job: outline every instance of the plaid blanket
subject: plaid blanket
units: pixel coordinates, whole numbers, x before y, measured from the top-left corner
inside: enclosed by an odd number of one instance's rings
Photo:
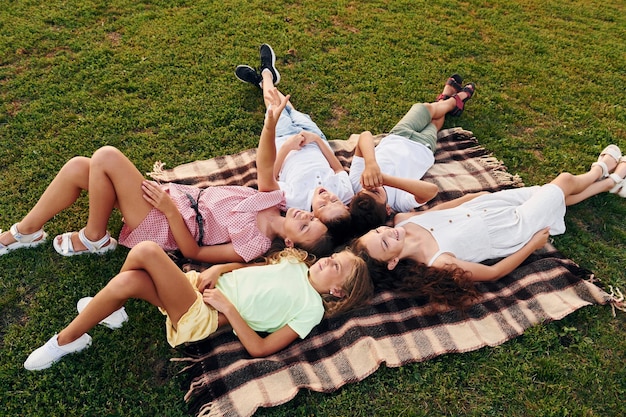
[[[205,340],[185,346],[183,350],[186,357],[175,359],[189,363],[183,371],[189,376],[190,386],[185,398],[189,404],[191,413],[200,416],[250,416],[260,407],[276,406],[292,399],[301,388],[330,393],[347,383],[360,381],[375,371],[384,362],[390,367],[427,360],[446,353],[460,353],[475,350],[485,346],[495,346],[520,335],[532,325],[559,319],[586,305],[610,303],[611,296],[590,282],[591,273],[580,268],[549,244],[544,249],[535,253],[511,274],[496,282],[479,284],[480,298],[464,313],[454,310],[435,310],[415,299],[403,297],[387,292],[378,293],[369,307],[339,317],[322,321],[306,339],[297,341],[282,351],[265,358],[251,358],[231,331],[224,328]],[[440,131],[435,165],[428,172],[424,179],[436,183],[441,191],[432,205],[455,198],[465,193],[483,190],[494,191],[523,185],[519,178],[507,172],[503,164],[480,147],[471,132],[460,129]],[[178,181],[198,185],[237,184],[255,185],[254,149],[235,154],[164,170],[158,163],[151,175],[161,181]],[[356,139],[355,134],[347,141],[330,141],[345,168],[349,166]]]

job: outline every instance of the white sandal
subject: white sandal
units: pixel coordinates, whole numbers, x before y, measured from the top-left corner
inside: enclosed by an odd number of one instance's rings
[[[622,153],[620,149],[617,145],[611,144],[606,147],[600,154],[597,161],[591,164],[592,167],[596,166],[600,166],[602,170],[602,175],[601,179],[609,178],[609,170],[605,162],[602,161],[602,156],[608,155],[615,159],[618,164],[622,157]]]
[[[78,232],[78,236],[81,242],[87,249],[78,251],[74,250],[71,238],[74,232],[67,232],[56,237],[53,242],[54,249],[60,254],[64,256],[72,256],[86,253],[97,254],[102,254],[114,250],[117,246],[117,241],[111,237],[108,231],[106,233],[104,237],[97,241],[90,241],[85,235],[85,229],[83,228]]]
[[[626,177],[622,178],[613,172],[609,177],[611,179],[616,183],[613,188],[608,191],[611,193],[616,194],[622,198],[626,198]],[[626,163],[626,156],[622,156],[618,161],[618,164],[623,162]]]
[[[9,231],[12,236],[16,241],[7,245],[0,243],[0,256],[5,254],[13,250],[21,248],[30,248],[35,247],[45,242],[48,234],[41,229],[31,234],[23,234],[18,231],[17,226],[17,222],[11,226]],[[0,233],[2,233],[1,229]]]

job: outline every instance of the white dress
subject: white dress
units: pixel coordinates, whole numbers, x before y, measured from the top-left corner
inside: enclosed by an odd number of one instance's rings
[[[450,253],[459,259],[472,262],[476,262],[509,256],[523,247],[535,233],[546,227],[550,227],[550,235],[557,235],[565,232],[564,216],[566,211],[564,195],[560,187],[552,184],[541,186],[527,187],[496,192],[478,197],[455,208],[436,211],[428,211],[414,216],[396,225],[398,227],[410,222],[421,226],[430,232],[439,246],[439,251],[428,261],[430,266],[441,253]]]

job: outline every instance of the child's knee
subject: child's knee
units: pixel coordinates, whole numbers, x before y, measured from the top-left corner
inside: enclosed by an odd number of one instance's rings
[[[164,250],[156,243],[152,241],[143,241],[134,246],[130,251],[128,255],[128,259],[139,260],[144,260],[149,261],[150,259],[154,259],[154,257],[164,254]]]

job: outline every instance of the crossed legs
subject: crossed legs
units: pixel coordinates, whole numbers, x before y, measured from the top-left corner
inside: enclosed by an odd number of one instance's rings
[[[616,185],[614,180],[610,178],[602,178],[603,172],[602,168],[597,165],[593,165],[588,172],[579,175],[575,175],[568,173],[561,173],[551,182],[561,188],[564,192],[566,205],[568,206],[576,204],[600,193],[607,192]],[[613,172],[621,178],[626,177],[626,161],[620,162],[616,161],[615,158],[607,154],[602,154],[600,160],[605,163],[610,172]]]
[[[145,300],[156,306],[163,308],[167,311],[171,321],[175,325],[196,300],[197,296],[195,290],[185,275],[180,269],[156,243],[147,241],[139,244],[131,249],[119,273],[103,288],[74,320],[58,334],[58,344],[62,346],[72,342],[94,327],[102,320],[123,306],[128,299],[133,298]]]

